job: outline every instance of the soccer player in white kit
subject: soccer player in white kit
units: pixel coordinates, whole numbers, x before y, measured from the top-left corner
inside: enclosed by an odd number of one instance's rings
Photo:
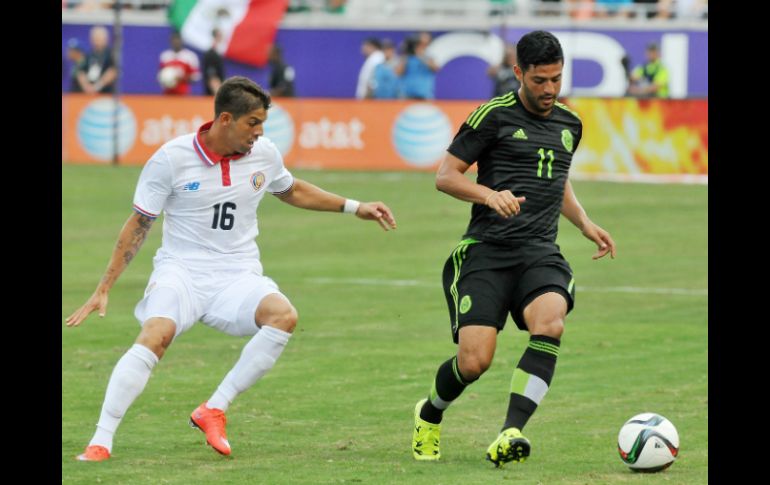
[[[110,378],[96,431],[85,452],[75,457],[82,461],[103,461],[110,457],[114,434],[129,406],[144,389],[152,370],[174,339],[198,322],[235,336],[253,336],[243,349],[239,359],[210,398],[192,412],[189,423],[205,432],[207,443],[224,456],[232,452],[225,433],[225,413],[232,401],[271,369],[287,343],[299,317],[295,309],[273,280],[263,274],[255,239],[258,233],[256,210],[266,191],[291,205],[305,209],[353,213],[361,219],[375,220],[386,230],[397,226],[391,210],[382,202],[360,202],[329,193],[308,182],[292,177],[275,145],[261,135],[271,101],[269,94],[248,78],[236,76],[223,83],[215,97],[215,120],[203,125],[196,133],[181,136],[163,145],[144,166],[135,193],[133,211],[121,231],[105,274],[87,302],[66,319],[67,326],[77,326],[94,310],[105,316],[109,290],[140,248],[157,216],[164,211],[162,244],[153,259],[154,267],[142,300],[136,306],[135,315],[143,327],[133,346],[119,359]]]

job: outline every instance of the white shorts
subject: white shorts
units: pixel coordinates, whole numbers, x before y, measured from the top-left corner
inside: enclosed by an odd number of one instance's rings
[[[232,269],[210,272],[203,275],[193,275],[182,265],[172,262],[164,262],[156,267],[150,278],[143,299],[135,306],[135,316],[142,325],[150,318],[157,317],[169,318],[176,323],[175,337],[190,329],[198,321],[232,336],[250,336],[256,334],[258,330],[254,318],[257,307],[264,297],[271,294],[279,294],[285,297],[271,278],[247,271],[233,273]]]

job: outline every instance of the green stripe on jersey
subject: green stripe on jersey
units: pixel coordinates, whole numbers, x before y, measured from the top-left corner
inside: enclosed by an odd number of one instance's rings
[[[498,98],[494,98],[489,102],[477,108],[469,118],[467,122],[472,128],[476,129],[491,110],[498,107],[502,107],[511,106],[516,103],[515,98],[512,91],[506,95]]]
[[[508,93],[508,94],[490,99],[488,102],[483,104],[479,106],[471,113],[465,123],[471,124],[471,120],[475,118],[477,114],[481,112],[485,107],[492,103],[496,103],[500,101],[504,101],[510,99],[511,99],[512,92]]]
[[[450,293],[453,299],[455,314],[454,326],[458,326],[459,316],[459,296],[457,286],[459,279],[463,260],[468,247],[471,245],[480,242],[472,238],[466,238],[461,241],[451,254],[454,270],[454,275],[452,283],[450,286]]]
[[[556,100],[555,105],[558,107],[570,113],[582,122],[582,120],[578,114],[566,105],[557,101]]]

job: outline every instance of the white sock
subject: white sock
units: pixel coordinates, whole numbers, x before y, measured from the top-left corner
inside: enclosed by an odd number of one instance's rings
[[[238,361],[221,383],[216,391],[208,401],[206,407],[219,409],[226,411],[234,399],[241,393],[249,388],[268,371],[272,368],[290,338],[291,334],[270,326],[263,326],[257,334],[246,344]]]
[[[139,344],[134,344],[117,363],[110,378],[96,431],[89,445],[98,445],[103,446],[111,452],[113,437],[126,411],[143,390],[150,376],[151,371],[159,359],[149,348]]]

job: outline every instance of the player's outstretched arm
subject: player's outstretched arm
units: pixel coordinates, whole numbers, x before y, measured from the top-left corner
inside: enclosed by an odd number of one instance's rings
[[[155,219],[139,213],[133,213],[125,223],[120,233],[107,268],[95,291],[83,305],[66,319],[66,325],[70,327],[80,325],[90,313],[97,309],[100,317],[105,317],[108,300],[108,293],[115,282],[136,254],[143,243]]]
[[[288,192],[276,196],[281,200],[293,206],[306,209],[322,211],[343,212],[346,206],[346,198],[326,191],[306,181],[296,178],[292,187]],[[378,201],[374,202],[361,202],[357,208],[351,208],[350,213],[354,210],[357,217],[366,220],[376,220],[384,230],[396,229],[396,222],[392,212],[386,204]]]
[[[569,180],[566,181],[564,195],[561,213],[580,230],[585,237],[594,242],[598,249],[591,259],[599,259],[609,253],[614,260],[616,253],[616,245],[609,233],[591,221],[577,199]]]

